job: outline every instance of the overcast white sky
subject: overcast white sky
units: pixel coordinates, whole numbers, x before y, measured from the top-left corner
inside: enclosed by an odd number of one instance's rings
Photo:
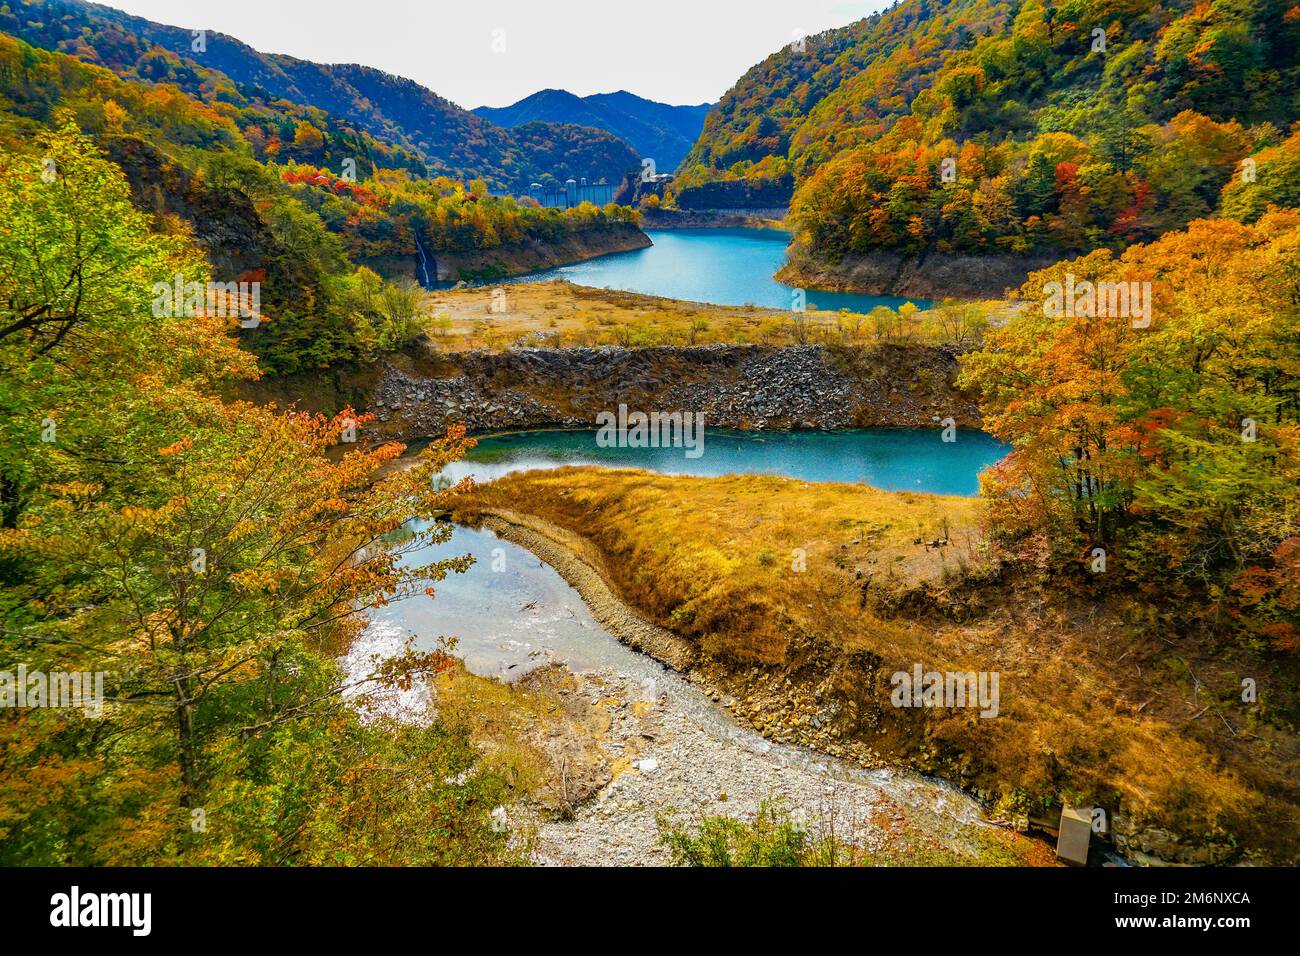
[[[464,107],[506,105],[542,88],[563,88],[580,95],[625,89],[642,96],[676,105],[715,101],[750,67],[795,37],[847,24],[886,7],[890,0],[652,0],[646,3],[624,0],[237,0],[106,0],[106,4],[161,23],[227,33],[262,51],[330,63],[357,62],[413,79]],[[504,31],[504,52],[493,52],[494,31]]]

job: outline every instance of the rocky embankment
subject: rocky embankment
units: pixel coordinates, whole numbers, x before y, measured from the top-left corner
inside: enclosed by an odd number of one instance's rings
[[[476,351],[446,355],[429,354],[385,365],[368,403],[389,436],[410,438],[441,434],[449,424],[462,423],[472,431],[554,427],[591,427],[598,412],[615,410],[621,402],[632,410],[702,412],[709,427],[749,429],[839,429],[857,427],[925,427],[950,416],[961,426],[975,426],[979,420],[975,398],[956,389],[957,359],[953,349],[923,346],[885,346],[864,350],[806,346],[710,345],[696,347],[520,349],[498,352]]]
[[[487,280],[524,274],[595,258],[603,255],[649,247],[653,242],[633,223],[607,223],[575,231],[557,240],[546,241],[536,240],[501,245],[487,249],[462,252],[437,252],[433,254],[438,281]]]
[[[870,294],[925,297],[1000,298],[1022,286],[1031,272],[1050,266],[1061,259],[1060,255],[981,255],[950,253],[931,253],[916,257],[886,252],[844,256],[838,263],[821,262],[796,246],[790,251],[788,264],[777,273],[779,281],[799,287]]]

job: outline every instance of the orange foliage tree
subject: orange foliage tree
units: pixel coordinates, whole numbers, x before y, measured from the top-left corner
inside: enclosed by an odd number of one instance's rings
[[[1300,266],[1300,213],[1274,210],[1253,226],[1207,219],[1115,258],[1106,250],[1033,274],[1019,293],[1027,305],[1016,319],[986,334],[986,348],[965,358],[963,380],[983,393],[987,428],[1014,447],[1010,457],[985,481],[996,524],[1015,548],[1053,567],[1092,567],[1094,547],[1106,550],[1108,579],[1136,581],[1158,594],[1205,597],[1286,646],[1296,645],[1295,553],[1300,517]],[[1058,285],[1083,291],[1088,283],[1150,283],[1149,313],[1122,315],[1077,297],[1067,315],[1045,304]]]

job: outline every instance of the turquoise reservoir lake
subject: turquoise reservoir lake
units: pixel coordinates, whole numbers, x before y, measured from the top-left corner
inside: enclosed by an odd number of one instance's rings
[[[862,429],[832,432],[753,432],[706,430],[700,457],[688,459],[683,448],[638,448],[598,447],[596,430],[522,432],[482,438],[466,459],[446,468],[444,476],[455,481],[468,474],[485,482],[512,472],[577,465],[642,468],[666,474],[712,476],[731,474],[783,475],[808,481],[862,483],[886,490],[969,496],[979,494],[978,473],[1006,455],[1010,448],[980,430],[958,430],[955,442],[943,442],[941,428],[927,429]]]
[[[783,265],[790,234],[777,229],[718,229],[648,230],[653,247],[609,255],[516,278],[514,283],[562,279],[584,286],[633,292],[720,305],[791,309],[794,289],[772,278]],[[908,300],[925,309],[930,300],[806,290],[806,308],[864,313],[881,304],[894,309]]]

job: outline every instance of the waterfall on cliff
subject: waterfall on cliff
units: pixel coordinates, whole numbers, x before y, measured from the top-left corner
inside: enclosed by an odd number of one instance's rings
[[[432,289],[432,280],[430,275],[429,262],[430,261],[421,241],[417,234],[415,241],[419,262],[421,278],[421,283],[425,289]]]

